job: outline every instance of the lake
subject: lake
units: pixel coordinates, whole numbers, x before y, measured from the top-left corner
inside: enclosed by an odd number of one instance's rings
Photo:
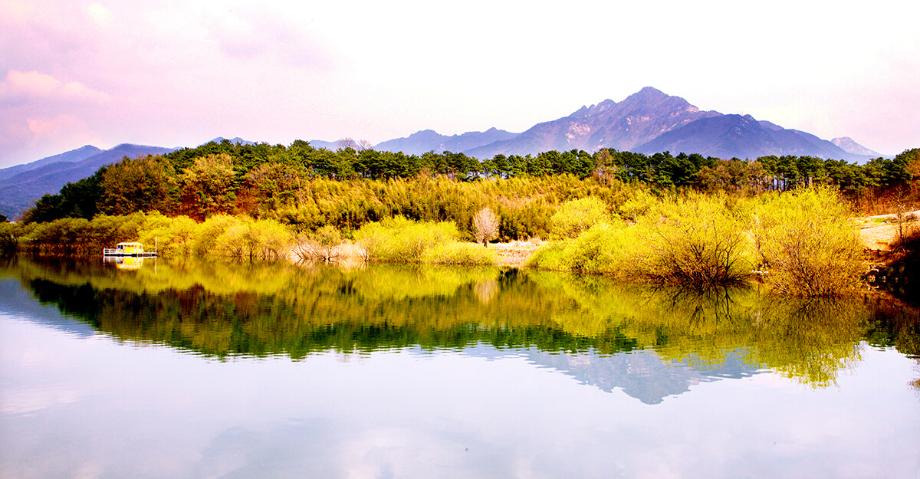
[[[45,262],[20,258],[0,262],[0,477],[166,477],[493,478],[696,477],[920,477],[920,327],[915,314],[877,299],[806,302],[765,296],[753,288],[701,294],[612,283],[601,278],[515,270],[422,268],[382,266],[352,269],[283,266],[249,267],[209,264]]]

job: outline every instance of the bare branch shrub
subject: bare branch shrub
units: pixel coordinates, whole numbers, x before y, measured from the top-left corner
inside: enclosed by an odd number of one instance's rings
[[[486,246],[490,240],[497,238],[499,231],[499,227],[500,221],[498,217],[490,208],[486,207],[478,211],[473,218],[473,231],[476,241]]]

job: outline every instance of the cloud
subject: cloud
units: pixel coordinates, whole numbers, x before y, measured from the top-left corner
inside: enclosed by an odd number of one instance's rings
[[[93,3],[87,6],[86,11],[91,20],[98,25],[103,26],[109,24],[112,16],[110,10],[105,6],[99,3]]]
[[[33,112],[18,111],[14,109],[10,115],[0,111],[0,168],[8,166],[10,155],[25,154],[35,157],[58,152],[79,145],[90,143],[97,143],[101,140],[91,126],[82,118],[73,114],[61,113],[44,115]]]
[[[564,10],[546,4],[479,0],[445,7],[420,0],[388,2],[267,2],[187,0],[114,1],[108,0],[0,0],[0,162],[25,161],[56,152],[58,143],[13,148],[14,140],[28,134],[27,120],[67,114],[83,119],[108,145],[127,141],[170,145],[193,144],[218,135],[241,136],[282,143],[298,138],[356,137],[379,141],[427,127],[451,134],[493,126],[518,131],[605,98],[622,98],[648,84],[684,97],[701,108],[744,113],[827,137],[847,135],[879,151],[898,151],[917,142],[918,121],[916,87],[920,44],[914,26],[920,2],[880,0],[869,8],[854,0],[835,4],[835,21],[828,23],[826,5],[780,0],[768,8],[744,6],[730,0],[716,0],[703,6],[683,1],[601,3],[578,0]],[[570,30],[579,25],[578,41],[561,41],[556,33]],[[783,24],[803,35],[775,36],[776,24]],[[610,19],[631,19],[610,30]]]
[[[110,98],[107,94],[75,81],[63,81],[49,74],[36,71],[9,70],[0,85],[0,104],[11,104],[26,103],[36,101],[58,101],[80,103],[104,103]]]
[[[34,138],[51,137],[58,137],[66,135],[72,135],[78,131],[78,136],[86,133],[89,130],[84,122],[75,116],[62,114],[49,117],[39,118],[29,118],[25,121],[29,131]]]
[[[237,60],[253,60],[272,59],[292,67],[328,67],[331,62],[326,53],[324,46],[305,29],[291,24],[283,18],[272,17],[256,12],[247,12],[245,15],[233,12],[216,12],[204,18],[211,37],[223,54]]]

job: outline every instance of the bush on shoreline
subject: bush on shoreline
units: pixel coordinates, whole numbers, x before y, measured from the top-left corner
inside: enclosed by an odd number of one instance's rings
[[[415,222],[402,217],[397,217],[365,225],[353,234],[357,243],[366,250],[368,261],[387,263],[417,263],[451,265],[494,265],[498,262],[495,252],[478,244],[458,241],[460,236],[456,226],[449,222]]]
[[[369,260],[377,262],[398,263],[420,263],[423,253],[428,249],[441,244],[456,241],[459,237],[459,233],[454,223],[444,222],[414,222],[403,217],[387,218],[380,222],[369,223],[354,233],[355,241],[367,250]]]
[[[608,221],[610,217],[607,211],[607,205],[599,198],[591,196],[575,200],[571,200],[562,204],[550,219],[551,227],[551,237],[555,239],[564,238],[574,238],[586,230],[597,224]]]
[[[861,260],[862,248],[857,231],[851,220],[852,212],[833,190],[825,188],[801,189],[782,195],[771,195],[760,199],[754,209],[754,237],[763,268],[768,272],[764,280],[775,290],[788,294],[803,296],[835,296],[856,288],[864,268]]]
[[[643,206],[630,213],[632,223],[616,222],[596,225],[574,238],[549,242],[535,252],[528,262],[528,266],[544,269],[606,275],[624,279],[652,281],[699,289],[707,289],[741,282],[751,277],[758,268],[765,273],[765,283],[778,293],[807,297],[845,295],[857,285],[863,269],[860,259],[862,248],[854,225],[850,219],[852,213],[832,189],[816,188],[769,196],[762,199],[733,202],[726,196],[693,194],[643,202]]]
[[[214,216],[201,223],[185,216],[167,217],[157,213],[135,213],[123,216],[100,215],[91,220],[68,218],[44,223],[14,224],[8,223],[2,226],[1,234],[15,239],[9,242],[19,251],[40,256],[91,256],[101,254],[102,249],[126,241],[142,241],[147,250],[157,249],[161,256],[182,259],[193,257],[254,262],[284,259],[293,241],[293,236],[289,228],[275,221],[223,215]]]
[[[621,223],[616,224],[602,223],[594,226],[575,238],[549,242],[535,251],[526,264],[534,268],[561,271],[570,271],[583,274],[602,274],[626,280],[633,280],[644,274],[649,252],[638,228]]]
[[[750,275],[754,267],[753,251],[747,231],[749,223],[726,202],[726,198],[720,195],[711,196],[695,194],[662,203],[657,213],[644,216],[637,222],[637,227],[644,229],[651,249],[650,276],[664,282],[684,285],[697,289],[704,289],[740,282]]]

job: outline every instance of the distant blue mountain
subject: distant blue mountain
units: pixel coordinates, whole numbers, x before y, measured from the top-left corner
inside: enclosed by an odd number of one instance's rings
[[[373,146],[364,141],[359,141],[349,138],[346,138],[334,141],[314,140],[309,140],[309,144],[314,148],[320,149],[324,149],[332,151],[337,151],[343,149],[350,148],[356,150],[363,150],[371,148]]]
[[[642,153],[671,152],[701,153],[705,155],[723,158],[754,158],[770,155],[804,155],[847,160],[865,160],[864,156],[846,152],[831,142],[802,131],[782,128],[772,123],[759,121],[748,115],[729,114],[701,119],[664,133],[635,150]]]
[[[86,145],[79,148],[37,160],[29,163],[17,165],[8,168],[0,169],[0,180],[11,177],[23,172],[30,171],[42,166],[53,163],[71,163],[83,160],[100,152],[103,150],[91,145]]]
[[[24,171],[20,171],[0,179],[0,213],[10,218],[17,218],[38,199],[43,195],[56,193],[67,183],[76,181],[93,175],[99,168],[116,162],[126,157],[133,158],[154,154],[164,154],[174,149],[153,146],[122,144],[108,150],[100,151],[76,161],[66,161],[48,162],[44,159],[25,165],[20,165],[0,170],[0,174],[12,168],[28,167]],[[36,166],[40,162],[44,162]]]
[[[861,156],[876,158],[885,156],[858,143],[850,137],[838,137],[830,140],[832,143],[848,153]]]
[[[253,145],[257,143],[238,137],[234,137],[229,139],[221,136],[215,138],[205,143],[205,144],[210,143],[220,143],[224,141],[227,141],[233,144],[240,145]]]
[[[432,130],[421,130],[407,137],[390,140],[374,145],[375,149],[383,151],[399,151],[409,154],[420,154],[432,151],[441,153],[445,151],[462,152],[474,149],[481,146],[515,138],[519,134],[493,128],[480,132],[470,132],[449,136],[440,134]]]

